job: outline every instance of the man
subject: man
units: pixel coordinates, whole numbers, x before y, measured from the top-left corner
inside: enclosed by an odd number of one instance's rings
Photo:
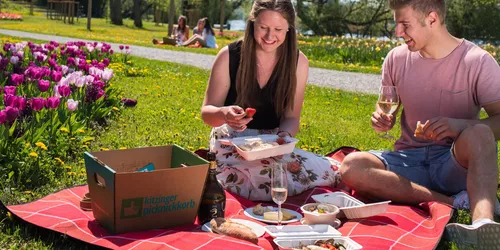
[[[454,37],[449,33],[445,25],[446,9],[444,0],[390,0],[390,5],[394,12],[396,24],[396,36],[404,39],[406,44],[393,49],[386,57],[382,72],[382,86],[396,86],[403,107],[401,121],[402,135],[395,144],[395,151],[378,152],[374,151],[348,154],[341,167],[342,180],[350,187],[360,193],[373,197],[392,200],[401,203],[416,204],[429,201],[438,201],[460,208],[470,209],[473,221],[473,225],[451,224],[447,226],[448,235],[461,246],[469,244],[491,247],[500,236],[500,224],[493,222],[493,213],[500,214],[500,207],[496,195],[498,180],[497,141],[500,137],[500,68],[495,60],[486,52],[467,40]],[[389,131],[395,124],[397,111],[392,115],[385,115],[378,106],[371,118],[373,129],[378,132]],[[479,120],[479,114],[482,107],[490,117]],[[415,131],[419,120],[424,125],[420,131]]]

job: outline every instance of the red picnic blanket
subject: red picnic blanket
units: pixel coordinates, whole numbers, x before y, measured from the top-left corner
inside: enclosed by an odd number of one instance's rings
[[[267,233],[259,239],[259,246],[238,239],[216,234],[202,232],[200,225],[193,224],[163,229],[112,235],[97,223],[91,211],[87,212],[80,209],[79,204],[80,199],[88,192],[88,186],[84,185],[67,189],[54,193],[36,201],[21,205],[6,206],[11,212],[26,221],[35,225],[62,233],[88,243],[109,248],[136,249],[274,249],[278,248]],[[362,219],[344,221],[343,225],[339,229],[343,236],[348,236],[366,249],[433,249],[439,241],[452,212],[450,207],[436,202],[428,202],[416,207],[397,205],[389,205],[387,212],[380,215]],[[257,203],[227,192],[226,217],[253,220],[243,214],[244,209],[256,205]],[[283,207],[301,212],[299,207],[306,203],[313,202],[311,195],[335,191],[326,187],[317,187],[297,196],[289,197]],[[265,224],[255,221],[261,225]]]

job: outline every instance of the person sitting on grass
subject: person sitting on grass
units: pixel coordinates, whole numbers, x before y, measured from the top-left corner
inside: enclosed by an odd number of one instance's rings
[[[210,150],[217,153],[217,178],[227,190],[249,199],[268,201],[272,200],[270,181],[271,168],[277,161],[286,164],[288,179],[288,196],[294,196],[317,186],[335,186],[339,181],[339,172],[335,162],[331,158],[318,156],[314,153],[295,148],[291,154],[250,161],[244,160],[232,146],[223,145],[218,139],[267,134],[274,134],[285,138],[296,135],[299,129],[300,119],[309,68],[306,56],[298,50],[295,26],[295,12],[291,0],[255,0],[247,24],[244,38],[221,49],[213,63],[211,72],[201,112],[202,120],[212,127],[210,138]],[[254,108],[254,114],[246,108]]]
[[[395,151],[376,151],[352,153],[345,158],[340,169],[343,182],[358,193],[371,197],[409,204],[418,204],[422,202],[437,201],[451,205],[455,208],[470,209],[473,223],[469,225],[453,223],[446,226],[449,239],[461,246],[471,243],[496,249],[495,240],[500,238],[500,224],[493,221],[494,214],[500,215],[500,205],[497,198],[498,172],[498,154],[496,141],[500,139],[500,67],[491,55],[471,42],[454,37],[449,33],[445,25],[446,9],[444,0],[389,0],[390,6],[394,12],[396,24],[396,36],[404,39],[406,44],[395,48],[386,55],[382,71],[382,86],[396,86],[402,106],[401,125],[401,136],[395,143]],[[390,130],[395,124],[398,110],[392,115],[385,115],[379,106],[371,117],[372,126],[378,133]],[[479,120],[481,107],[490,117]],[[424,123],[423,127],[417,125],[418,121]]]
[[[193,36],[196,35],[202,36],[204,25],[204,19],[202,18],[200,18],[197,23],[197,25],[193,30]]]
[[[200,47],[212,48],[216,48],[218,47],[216,43],[215,34],[214,30],[213,29],[210,24],[209,19],[206,17],[202,19],[203,21],[203,29],[202,34],[201,36],[196,34],[195,34],[189,39],[183,43],[179,46],[188,46],[192,45],[199,44]]]
[[[189,26],[187,26],[187,19],[186,17],[181,15],[178,20],[178,24],[177,25],[174,29],[171,37],[165,37],[163,38],[163,42],[159,42],[157,39],[153,39],[153,44],[164,45],[162,44],[176,45],[180,45],[189,39]]]

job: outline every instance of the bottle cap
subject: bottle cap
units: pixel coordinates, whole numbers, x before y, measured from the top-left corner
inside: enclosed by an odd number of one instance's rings
[[[210,161],[215,161],[216,159],[216,154],[213,152],[208,152],[207,155],[207,160]]]

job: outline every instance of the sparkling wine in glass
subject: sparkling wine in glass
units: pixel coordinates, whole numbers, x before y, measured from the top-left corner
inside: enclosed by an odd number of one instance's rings
[[[278,226],[281,226],[281,222],[283,217],[281,209],[281,205],[286,201],[288,193],[288,185],[286,167],[286,163],[278,162],[274,164],[272,169],[271,182],[271,186],[272,198],[275,203],[278,204]]]
[[[381,86],[379,92],[379,97],[377,103],[377,105],[382,112],[387,115],[391,115],[395,112],[399,105],[399,96],[397,92],[397,90],[395,86]],[[393,136],[389,135],[387,131],[386,130],[385,134],[380,136],[382,138],[394,138]]]

